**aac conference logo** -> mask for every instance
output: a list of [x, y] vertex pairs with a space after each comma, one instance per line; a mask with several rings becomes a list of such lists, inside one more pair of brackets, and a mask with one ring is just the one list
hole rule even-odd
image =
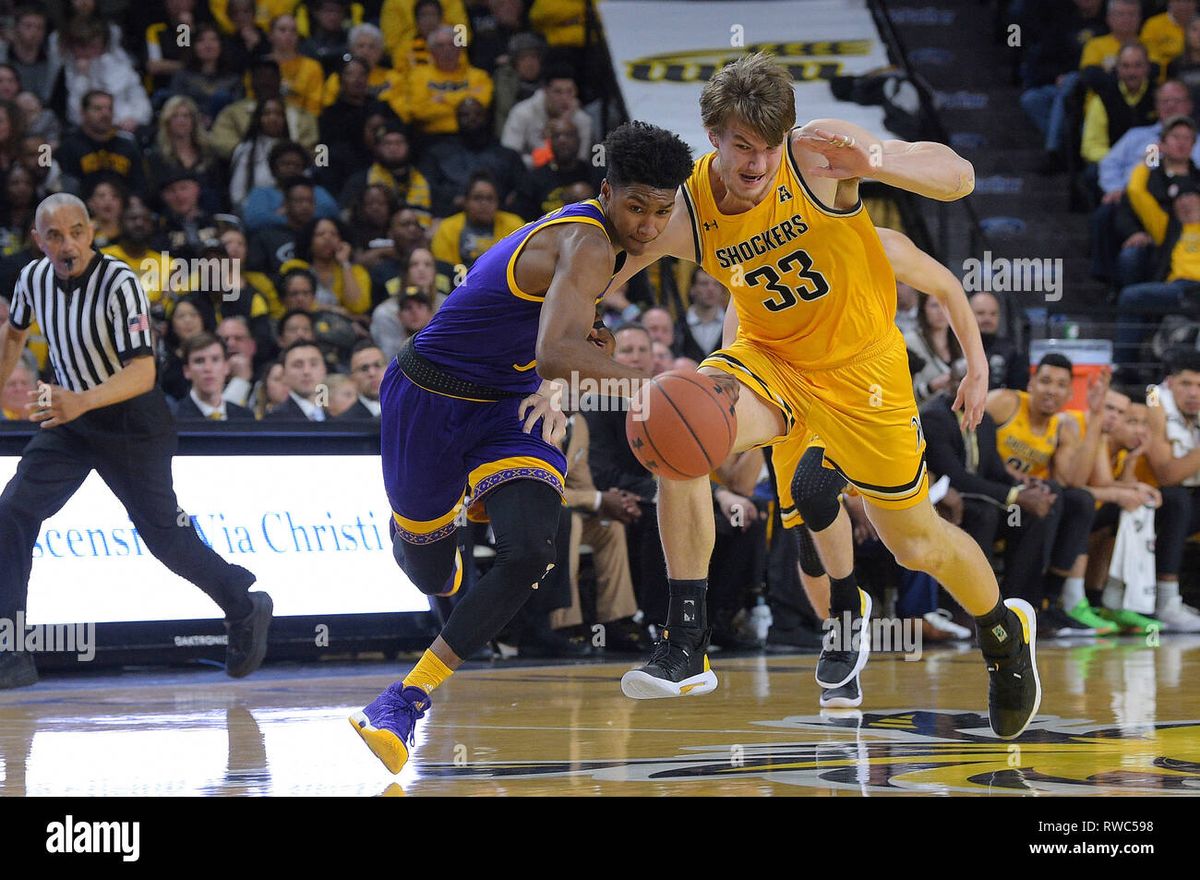
[[803, 81], [827, 79], [843, 74], [844, 66], [837, 56], [866, 56], [871, 50], [871, 41], [867, 39], [800, 41], [781, 43], [759, 43], [744, 47], [677, 51], [648, 56], [626, 62], [626, 75], [634, 81], [693, 83], [707, 81], [722, 67], [748, 53], [761, 51], [774, 55], [776, 61], [788, 68], [794, 80]]
[[1200, 719], [1140, 725], [1136, 734], [1115, 726], [1097, 728], [1094, 722], [1040, 717], [1019, 742], [998, 741], [990, 732], [987, 718], [975, 712], [920, 710], [873, 712], [828, 709], [820, 716], [797, 716], [751, 724], [792, 732], [789, 743], [700, 746], [676, 757], [565, 762], [425, 765], [422, 773], [435, 777], [509, 779], [581, 776], [607, 782], [683, 782], [757, 778], [771, 783], [824, 789], [839, 788], [865, 793], [913, 791], [931, 793], [1087, 794], [1093, 788], [1143, 794], [1200, 793]]

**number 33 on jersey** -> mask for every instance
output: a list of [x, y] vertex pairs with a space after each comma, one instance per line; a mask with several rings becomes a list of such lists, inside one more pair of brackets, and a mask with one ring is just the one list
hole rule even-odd
[[842, 211], [823, 204], [808, 190], [789, 151], [786, 146], [769, 196], [752, 209], [732, 216], [719, 211], [712, 194], [711, 165], [715, 152], [700, 158], [683, 189], [702, 268], [729, 289], [739, 318], [739, 337], [754, 342], [798, 368], [829, 368], [853, 357], [873, 342], [893, 333], [896, 300], [894, 275], [862, 202]]

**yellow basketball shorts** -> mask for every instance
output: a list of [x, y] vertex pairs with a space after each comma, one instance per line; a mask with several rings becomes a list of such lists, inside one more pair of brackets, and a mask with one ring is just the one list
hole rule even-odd
[[913, 393], [905, 345], [898, 331], [862, 351], [853, 360], [830, 369], [800, 369], [769, 350], [743, 338], [712, 354], [700, 364], [732, 375], [765, 400], [783, 411], [786, 432], [760, 445], [772, 447], [772, 458], [784, 527], [793, 527], [802, 523], [792, 496], [791, 481], [800, 459], [810, 447], [823, 449], [823, 466], [835, 471], [868, 502], [881, 508], [902, 509], [914, 506], [928, 496], [924, 438]]

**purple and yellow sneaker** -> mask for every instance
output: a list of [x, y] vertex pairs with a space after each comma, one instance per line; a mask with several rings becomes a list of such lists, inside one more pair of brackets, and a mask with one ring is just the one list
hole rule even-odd
[[395, 682], [363, 710], [350, 716], [349, 721], [367, 745], [391, 773], [398, 774], [409, 758], [409, 746], [415, 745], [415, 728], [417, 720], [422, 719], [432, 704], [429, 695], [423, 690], [414, 686], [405, 687], [402, 682]]

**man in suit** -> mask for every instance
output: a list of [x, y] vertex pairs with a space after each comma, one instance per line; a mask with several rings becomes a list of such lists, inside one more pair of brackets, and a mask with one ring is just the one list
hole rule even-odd
[[324, 422], [328, 417], [325, 407], [328, 396], [328, 390], [325, 384], [327, 373], [324, 359], [321, 350], [315, 342], [301, 339], [294, 342], [285, 349], [281, 362], [284, 368], [283, 380], [289, 389], [288, 399], [267, 414], [266, 418], [274, 420], [298, 420]]
[[381, 408], [380, 401], [380, 388], [387, 364], [383, 352], [372, 340], [360, 340], [353, 348], [350, 361], [351, 377], [358, 389], [358, 399], [352, 406], [337, 418], [344, 420], [372, 420], [378, 428]]
[[189, 394], [178, 402], [175, 412], [177, 421], [204, 420], [223, 421], [254, 420], [253, 411], [223, 399], [223, 394], [230, 370], [228, 354], [221, 339], [204, 331], [183, 342], [184, 376], [191, 384]]

